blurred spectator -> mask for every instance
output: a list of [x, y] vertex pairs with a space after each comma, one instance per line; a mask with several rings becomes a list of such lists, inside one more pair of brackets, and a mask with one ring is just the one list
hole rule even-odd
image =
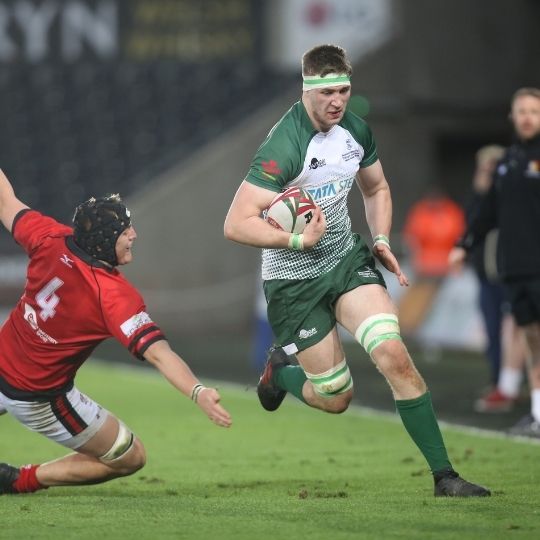
[[[476, 273], [479, 283], [479, 307], [484, 321], [487, 341], [486, 356], [489, 364], [490, 378], [490, 389], [475, 402], [475, 411], [480, 412], [506, 412], [512, 409], [519, 394], [523, 377], [523, 372], [526, 356], [523, 331], [517, 327], [505, 299], [504, 288], [499, 278], [498, 267], [498, 229], [492, 229], [470, 254], [469, 259]], [[470, 222], [479, 209], [482, 199], [491, 187], [497, 162], [503, 158], [505, 150], [502, 146], [488, 145], [479, 149], [476, 155], [476, 166], [473, 178], [473, 195], [467, 209], [467, 221]], [[503, 364], [501, 373], [501, 359]]]
[[437, 188], [433, 188], [428, 194], [411, 208], [406, 218], [403, 232], [405, 241], [410, 253], [413, 275], [410, 286], [403, 295], [399, 305], [401, 333], [413, 336], [424, 320], [430, 309], [443, 279], [448, 274], [448, 255], [457, 240], [463, 233], [465, 226], [465, 220], [464, 213], [460, 207]]
[[507, 289], [513, 314], [518, 325], [523, 327], [530, 354], [529, 382], [531, 389], [531, 413], [509, 431], [513, 434], [540, 438], [540, 236], [538, 232], [540, 228], [540, 88], [521, 88], [512, 96], [510, 117], [517, 137], [498, 164], [491, 188], [482, 199], [479, 209], [469, 224], [459, 247], [453, 248], [448, 261], [454, 265], [462, 265], [467, 253], [482, 241], [490, 230], [498, 225], [502, 257], [500, 261], [501, 276]]

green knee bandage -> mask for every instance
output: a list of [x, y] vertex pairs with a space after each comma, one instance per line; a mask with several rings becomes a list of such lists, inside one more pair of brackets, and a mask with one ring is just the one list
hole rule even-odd
[[353, 387], [353, 382], [350, 371], [345, 359], [344, 360], [332, 368], [320, 374], [313, 374], [305, 372], [307, 378], [309, 379], [313, 386], [315, 391], [321, 396], [330, 398], [336, 395], [344, 393]]
[[387, 340], [401, 340], [399, 325], [397, 316], [390, 313], [381, 313], [367, 318], [358, 328], [355, 333], [355, 337], [370, 356], [372, 351], [382, 343]]

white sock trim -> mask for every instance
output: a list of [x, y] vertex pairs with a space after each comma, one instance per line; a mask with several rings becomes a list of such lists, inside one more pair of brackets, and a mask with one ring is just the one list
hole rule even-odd
[[504, 395], [511, 398], [516, 398], [519, 394], [523, 378], [523, 371], [520, 369], [511, 368], [507, 367], [503, 367], [499, 375], [498, 390]]
[[531, 392], [531, 413], [534, 418], [537, 422], [540, 422], [540, 389], [533, 389]]

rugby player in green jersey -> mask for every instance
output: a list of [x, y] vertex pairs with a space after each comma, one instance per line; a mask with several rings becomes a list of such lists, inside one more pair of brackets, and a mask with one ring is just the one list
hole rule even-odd
[[[489, 496], [491, 491], [460, 478], [450, 463], [425, 383], [415, 367], [401, 339], [396, 309], [386, 290], [383, 278], [375, 264], [374, 255], [384, 267], [395, 275], [402, 286], [408, 285], [408, 281], [390, 247], [389, 239], [392, 214], [391, 197], [371, 131], [365, 122], [347, 109], [351, 91], [350, 77], [353, 71], [343, 49], [333, 45], [320, 45], [306, 52], [302, 58], [303, 98], [291, 107], [272, 129], [253, 159], [248, 174], [238, 189], [225, 221], [224, 232], [227, 239], [263, 249], [262, 270], [268, 315], [278, 346], [271, 351], [257, 389], [262, 406], [269, 411], [277, 409], [288, 391], [309, 406], [333, 413], [345, 412], [353, 396], [353, 383], [336, 325], [340, 323], [366, 350], [391, 387], [404, 426], [425, 457], [434, 476], [436, 496]], [[300, 236], [271, 227], [261, 216], [277, 193], [294, 185], [308, 190], [318, 205], [313, 218]], [[363, 195], [372, 241], [368, 244], [352, 231], [347, 206], [347, 195], [355, 182]], [[288, 356], [295, 354], [300, 365], [293, 365]]]

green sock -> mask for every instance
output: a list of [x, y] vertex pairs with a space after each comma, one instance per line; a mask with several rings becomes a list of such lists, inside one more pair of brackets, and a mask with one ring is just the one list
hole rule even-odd
[[452, 468], [436, 418], [432, 404], [430, 392], [429, 391], [417, 398], [406, 400], [396, 400], [395, 402], [403, 423], [407, 431], [424, 456], [433, 472], [445, 469]]
[[278, 369], [273, 376], [273, 381], [277, 386], [293, 395], [303, 402], [306, 402], [302, 394], [302, 389], [307, 378], [304, 371], [301, 366], [285, 366]]

